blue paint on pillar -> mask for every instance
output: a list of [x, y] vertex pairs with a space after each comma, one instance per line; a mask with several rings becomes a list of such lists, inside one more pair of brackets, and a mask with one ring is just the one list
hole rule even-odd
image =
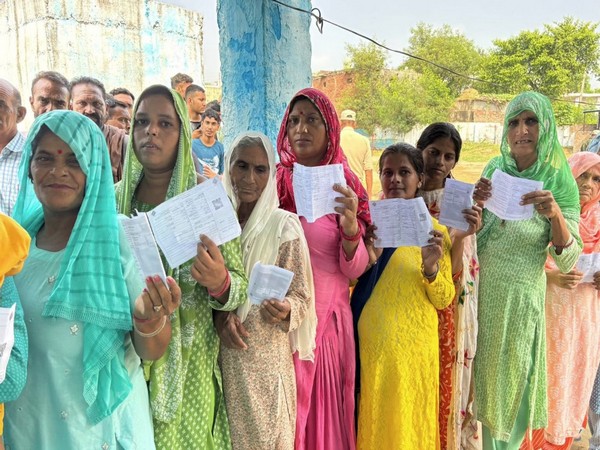
[[[311, 85], [311, 72], [310, 16], [276, 4], [270, 0], [217, 0], [217, 16], [220, 38], [220, 53], [223, 94], [222, 103], [224, 142], [226, 150], [238, 134], [250, 130], [263, 132], [275, 143], [281, 120], [287, 104], [295, 92]], [[310, 0], [287, 0], [288, 4], [307, 10], [311, 8]]]

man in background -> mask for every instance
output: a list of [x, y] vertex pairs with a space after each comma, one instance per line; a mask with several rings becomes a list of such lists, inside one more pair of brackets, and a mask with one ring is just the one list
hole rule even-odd
[[126, 88], [119, 87], [112, 90], [109, 93], [114, 99], [123, 103], [126, 104], [130, 117], [131, 117], [133, 111], [133, 107], [135, 99], [134, 95]]
[[206, 97], [205, 90], [197, 84], [190, 84], [185, 91], [185, 98], [188, 110], [188, 114], [190, 119], [190, 123], [192, 134], [192, 138], [195, 139], [199, 138], [200, 133], [194, 133], [202, 127], [202, 115], [205, 111], [206, 107]]
[[24, 136], [18, 131], [17, 126], [24, 118], [26, 114], [26, 109], [22, 104], [20, 92], [11, 83], [4, 79], [0, 79], [0, 212], [7, 215], [11, 215], [19, 190], [19, 182], [18, 171], [25, 140]]
[[181, 97], [185, 99], [185, 93], [188, 86], [193, 83], [193, 79], [188, 74], [178, 73], [171, 78], [171, 88], [177, 91], [181, 96]]
[[211, 109], [206, 109], [202, 116], [202, 133], [199, 139], [192, 139], [192, 149], [195, 157], [202, 166], [202, 171], [197, 171], [210, 179], [218, 175], [222, 175], [224, 170], [224, 146], [215, 138], [220, 126], [220, 117], [218, 113]]
[[109, 125], [121, 129], [127, 134], [129, 134], [131, 123], [131, 115], [127, 104], [116, 99], [110, 95], [106, 99], [107, 112], [108, 116], [106, 122]]
[[128, 142], [128, 137], [123, 130], [114, 127], [106, 124], [107, 112], [105, 99], [106, 93], [104, 86], [100, 81], [92, 77], [82, 76], [71, 81], [71, 92], [70, 109], [84, 115], [96, 123], [105, 136], [110, 156], [114, 182], [121, 181], [124, 158]]
[[372, 153], [369, 139], [355, 131], [356, 123], [356, 113], [351, 110], [345, 110], [341, 112], [340, 122], [342, 127], [340, 145], [348, 161], [350, 168], [358, 177], [365, 188], [370, 199], [372, 192]]
[[37, 74], [32, 83], [31, 94], [29, 101], [32, 110], [35, 117], [53, 110], [68, 110], [70, 93], [70, 86], [68, 80], [61, 74], [55, 71], [42, 71]]

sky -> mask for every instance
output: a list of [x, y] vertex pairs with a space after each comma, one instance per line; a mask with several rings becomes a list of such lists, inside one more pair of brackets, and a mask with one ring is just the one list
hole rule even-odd
[[[585, 21], [600, 22], [600, 0], [486, 0], [424, 0], [416, 1], [380, 0], [312, 0], [312, 7], [320, 9], [322, 17], [371, 37], [394, 49], [403, 50], [407, 48], [411, 28], [421, 21], [437, 27], [448, 24], [472, 39], [479, 48], [490, 49], [495, 39], [506, 39], [524, 30], [542, 29], [544, 24], [561, 21], [566, 15]], [[313, 20], [311, 27], [312, 59], [311, 66], [313, 73], [322, 70], [338, 70], [343, 67], [346, 44], [357, 45], [365, 40], [325, 23], [323, 34], [318, 32]], [[216, 14], [216, 0], [159, 0], [202, 13], [204, 17], [204, 84], [219, 80], [219, 44]], [[388, 53], [390, 66], [399, 66], [404, 60], [404, 56]], [[600, 85], [596, 80], [595, 87]]]

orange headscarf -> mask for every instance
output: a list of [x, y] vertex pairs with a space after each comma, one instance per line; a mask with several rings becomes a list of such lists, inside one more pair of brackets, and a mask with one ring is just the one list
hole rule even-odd
[[[579, 227], [580, 235], [584, 243], [583, 253], [591, 253], [600, 252], [600, 189], [597, 195], [581, 206], [581, 211]], [[573, 175], [576, 179], [582, 174], [591, 168], [600, 164], [600, 155], [588, 152], [579, 152], [570, 157], [568, 161]]]

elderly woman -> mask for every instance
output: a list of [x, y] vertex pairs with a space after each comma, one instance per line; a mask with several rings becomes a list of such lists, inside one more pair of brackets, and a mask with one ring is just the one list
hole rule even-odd
[[[353, 308], [357, 316], [360, 353], [360, 397], [358, 423], [358, 449], [440, 449], [438, 418], [439, 360], [438, 320], [437, 311], [448, 307], [455, 295], [451, 269], [451, 243], [447, 228], [432, 218], [434, 228], [429, 244], [423, 247], [407, 247], [374, 249], [381, 256], [372, 269], [361, 277], [352, 298]], [[413, 199], [422, 183], [423, 159], [420, 151], [407, 144], [396, 144], [385, 149], [380, 157], [379, 173], [385, 199], [397, 198]]]
[[248, 277], [256, 263], [278, 266], [293, 272], [294, 277], [284, 300], [266, 299], [259, 305], [253, 305], [249, 299], [233, 313], [216, 312], [215, 322], [221, 338], [221, 352], [220, 359], [223, 376], [224, 391], [229, 418], [233, 449], [294, 449], [296, 411], [296, 385], [293, 358], [292, 354], [297, 351], [300, 360], [313, 360], [316, 328], [316, 315], [314, 307], [314, 291], [309, 252], [301, 225], [296, 215], [278, 208], [279, 204], [275, 176], [275, 152], [267, 137], [259, 133], [249, 132], [237, 138], [226, 158], [224, 184], [237, 212], [242, 231], [243, 260]]
[[[467, 231], [456, 229], [449, 230], [452, 242], [452, 272], [456, 290], [456, 297], [451, 305], [438, 312], [440, 345], [440, 408], [439, 415], [441, 448], [459, 448], [477, 444], [477, 425], [473, 413], [472, 365], [476, 350], [477, 330], [477, 302], [479, 271], [475, 233], [481, 225], [481, 209], [478, 205], [462, 212], [470, 226]], [[459, 160], [462, 143], [460, 135], [454, 126], [449, 123], [440, 122], [431, 124], [422, 132], [416, 146], [422, 153], [424, 162], [423, 183], [417, 194], [423, 198], [432, 216], [438, 219], [445, 188], [445, 183]]]
[[333, 164], [343, 164], [347, 187], [333, 186], [339, 192], [337, 214], [328, 214], [309, 224], [302, 216], [301, 222], [309, 247], [314, 278], [316, 311], [318, 320], [314, 363], [295, 357], [298, 397], [296, 431], [296, 448], [313, 450], [340, 449], [355, 449], [354, 402], [355, 356], [352, 319], [349, 303], [349, 281], [358, 277], [367, 267], [368, 255], [363, 240], [365, 230], [370, 221], [367, 195], [359, 180], [349, 169], [340, 146], [340, 126], [334, 106], [323, 93], [315, 89], [308, 88], [300, 91], [293, 97], [285, 113], [279, 133], [277, 147], [281, 162], [277, 172], [278, 191], [281, 207], [292, 212], [296, 211], [292, 180], [294, 163], [310, 166]]
[[168, 288], [160, 280], [148, 279], [145, 288], [123, 234], [119, 230], [109, 156], [104, 137], [96, 125], [83, 115], [69, 111], [54, 111], [38, 117], [29, 133], [23, 153], [21, 188], [14, 210], [14, 217], [32, 237], [29, 255], [21, 273], [14, 278], [24, 311], [29, 339], [28, 379], [23, 392], [17, 400], [7, 404], [6, 439], [7, 447], [32, 449], [81, 448], [154, 448], [150, 409], [140, 358], [151, 360], [159, 358], [165, 350], [171, 335], [171, 328], [167, 318], [178, 306], [181, 292], [175, 281], [169, 277]]
[[484, 170], [483, 177], [476, 185], [476, 199], [483, 202], [489, 198], [491, 183], [489, 179], [496, 169], [515, 177], [543, 181], [543, 190], [531, 192], [522, 197], [521, 204], [534, 204], [535, 212], [531, 219], [516, 221], [503, 220], [488, 210], [484, 210], [482, 227], [477, 236], [480, 267], [479, 306], [479, 328], [474, 371], [478, 419], [482, 422], [484, 449], [518, 449], [528, 427], [541, 428], [547, 425], [547, 406], [545, 308], [546, 278], [543, 267], [549, 253], [562, 273], [569, 272], [575, 264], [582, 247], [578, 229], [580, 209], [577, 187], [558, 139], [553, 112], [549, 100], [539, 93], [525, 92], [514, 98], [507, 107], [500, 156], [491, 160]]
[[[533, 435], [534, 448], [555, 449], [570, 448], [584, 421], [600, 358], [600, 298], [598, 294], [600, 287], [600, 271], [595, 274], [593, 283], [581, 283], [583, 274], [576, 269], [566, 273], [560, 272], [553, 260], [548, 259], [546, 266], [547, 279], [546, 306], [546, 322], [548, 385], [548, 426], [543, 430], [536, 430]], [[579, 230], [583, 245], [583, 254], [600, 253], [600, 155], [584, 152], [573, 155], [568, 161], [578, 186], [581, 209]]]
[[[231, 444], [222, 389], [221, 373], [218, 364], [219, 341], [213, 325], [213, 310], [233, 310], [246, 301], [247, 280], [242, 266], [239, 239], [228, 242], [219, 248], [206, 236], [201, 236], [196, 258], [178, 267], [167, 267], [168, 272], [177, 280], [183, 292], [181, 308], [170, 318], [173, 334], [167, 350], [163, 357], [149, 365], [149, 385], [157, 449], [173, 450], [193, 448], [212, 449], [230, 448]], [[117, 204], [121, 213], [130, 214], [135, 210], [148, 212], [166, 200], [195, 186], [197, 182], [191, 150], [189, 120], [184, 100], [174, 91], [158, 84], [143, 90], [134, 109], [134, 117], [122, 181], [117, 186]]]

